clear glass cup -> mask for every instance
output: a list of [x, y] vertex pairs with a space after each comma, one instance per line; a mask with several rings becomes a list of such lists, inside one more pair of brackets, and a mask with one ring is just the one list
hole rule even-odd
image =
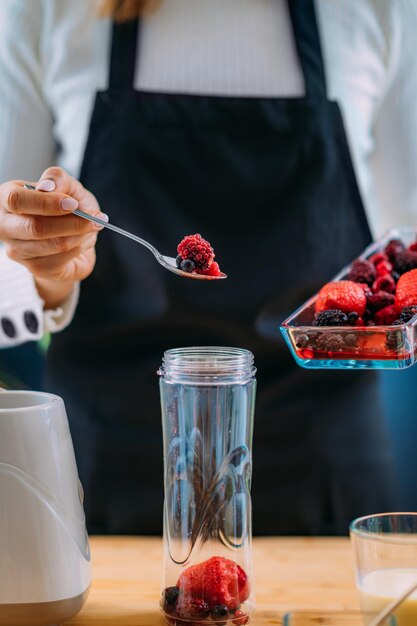
[[[356, 564], [356, 577], [361, 606], [364, 613], [364, 623], [368, 624], [383, 608], [417, 583], [417, 513], [389, 513], [363, 517], [356, 520], [350, 525], [350, 533]], [[387, 625], [406, 626], [417, 626], [417, 593], [416, 591], [393, 612], [393, 618], [386, 620]]]
[[237, 348], [209, 347], [192, 347], [166, 351], [159, 371], [163, 429], [164, 463], [164, 562], [161, 607], [170, 626], [185, 624], [227, 624], [241, 626], [248, 623], [254, 604], [252, 579], [251, 520], [252, 433], [256, 383], [252, 352]]

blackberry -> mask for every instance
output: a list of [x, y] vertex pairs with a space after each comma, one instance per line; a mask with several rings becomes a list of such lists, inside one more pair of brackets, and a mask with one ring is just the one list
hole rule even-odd
[[400, 320], [404, 323], [406, 323], [412, 319], [416, 314], [417, 316], [417, 305], [413, 305], [411, 306], [407, 306], [402, 309], [399, 320]]
[[181, 261], [180, 265], [180, 269], [185, 272], [190, 273], [192, 273], [195, 269], [195, 263], [190, 259], [186, 259]]
[[335, 352], [343, 350], [344, 345], [344, 341], [341, 335], [337, 334], [322, 334], [317, 338], [316, 345], [318, 350], [323, 351]]
[[408, 250], [401, 250], [397, 255], [394, 260], [394, 265], [396, 272], [401, 275], [407, 272], [417, 268], [417, 252], [412, 251]]
[[395, 261], [396, 256], [397, 257], [398, 253], [404, 250], [405, 250], [405, 246], [403, 242], [401, 240], [397, 239], [391, 239], [385, 248], [385, 253], [391, 261]]
[[173, 587], [167, 587], [164, 591], [164, 607], [175, 607], [176, 604], [178, 599], [179, 593], [179, 588], [175, 586], [171, 586]]
[[349, 320], [347, 315], [338, 309], [328, 309], [316, 314], [313, 323], [314, 326], [345, 326], [349, 324]]
[[350, 271], [346, 277], [346, 279], [354, 282], [363, 283], [371, 286], [376, 278], [376, 270], [374, 265], [370, 261], [364, 260], [357, 260], [352, 263]]

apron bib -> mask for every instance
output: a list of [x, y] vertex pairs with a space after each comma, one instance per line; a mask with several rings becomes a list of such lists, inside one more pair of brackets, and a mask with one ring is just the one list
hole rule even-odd
[[86, 493], [85, 507], [90, 532], [158, 534], [162, 527], [162, 435], [156, 371], [166, 348], [195, 345], [239, 346], [253, 350], [258, 371], [258, 392], [255, 419], [253, 501], [255, 534], [344, 532], [353, 516], [391, 508], [387, 446], [375, 379], [373, 373], [305, 372], [297, 367], [279, 335], [278, 323], [364, 248], [371, 238], [355, 178], [339, 106], [327, 99], [325, 77], [313, 2], [305, 0], [290, 0], [289, 5], [295, 39], [306, 86], [305, 98], [220, 97], [135, 91], [133, 87], [138, 33], [137, 21], [113, 26], [109, 90], [97, 94], [81, 177], [112, 221], [152, 242], [162, 253], [175, 256], [176, 246], [184, 235], [199, 232], [211, 242], [229, 279], [209, 284], [182, 279], [160, 268], [146, 249], [106, 230], [99, 234], [96, 269], [82, 285], [80, 301], [71, 326], [53, 338], [48, 358], [50, 387], [66, 399], [81, 479]]

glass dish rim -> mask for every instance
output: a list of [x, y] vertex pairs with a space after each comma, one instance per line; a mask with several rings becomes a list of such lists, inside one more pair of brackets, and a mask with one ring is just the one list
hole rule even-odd
[[[333, 282], [341, 279], [347, 272], [352, 262], [357, 259], [365, 260], [379, 249], [383, 242], [390, 238], [393, 238], [395, 233], [399, 234], [401, 232], [407, 231], [417, 235], [417, 228], [407, 225], [399, 225], [389, 229], [364, 249], [362, 253], [345, 266], [332, 278], [327, 282]], [[409, 327], [415, 326], [417, 319], [417, 314], [407, 322], [393, 326], [391, 325], [365, 326], [325, 326], [326, 330], [336, 330], [339, 332], [365, 331], [374, 332], [380, 331], [384, 332], [391, 331], [400, 331]], [[280, 329], [291, 330], [295, 329], [299, 331], [303, 329], [313, 331], [317, 331], [317, 327], [312, 325], [301, 325], [297, 326], [292, 324], [292, 320], [300, 313], [314, 303], [317, 298], [318, 292], [316, 292], [287, 317], [280, 325]]]
[[356, 518], [349, 524], [349, 531], [351, 535], [363, 539], [367, 539], [384, 543], [391, 543], [412, 544], [417, 543], [417, 533], [408, 533], [410, 534], [402, 533], [403, 539], [394, 538], [400, 533], [381, 533], [357, 529], [354, 525], [363, 521], [374, 518], [393, 517], [402, 517], [411, 516], [417, 519], [417, 511], [396, 511], [392, 512], [370, 514]]

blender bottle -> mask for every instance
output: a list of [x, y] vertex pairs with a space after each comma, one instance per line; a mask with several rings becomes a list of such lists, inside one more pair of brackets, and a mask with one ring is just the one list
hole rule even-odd
[[250, 493], [252, 470], [251, 452], [256, 381], [252, 353], [245, 349], [217, 347], [192, 347], [166, 351], [159, 371], [163, 429], [164, 465], [164, 562], [161, 607], [170, 626], [214, 624], [242, 626], [248, 623], [254, 604], [252, 585], [251, 544], [251, 502]]

